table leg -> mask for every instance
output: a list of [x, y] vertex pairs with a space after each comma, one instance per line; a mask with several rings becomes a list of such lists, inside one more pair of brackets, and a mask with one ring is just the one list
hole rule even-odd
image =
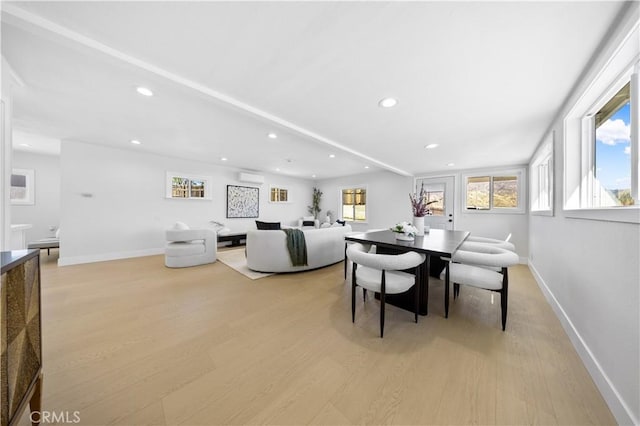
[[422, 269], [420, 273], [420, 285], [419, 289], [420, 293], [420, 315], [428, 315], [429, 284], [430, 258], [431, 257], [427, 255], [426, 259], [420, 267]]

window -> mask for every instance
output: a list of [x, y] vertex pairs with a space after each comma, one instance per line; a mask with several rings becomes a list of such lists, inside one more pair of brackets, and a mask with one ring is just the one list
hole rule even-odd
[[534, 155], [530, 167], [529, 175], [530, 177], [530, 201], [531, 211], [540, 214], [552, 214], [553, 210], [553, 173], [554, 175], [553, 164], [554, 135], [552, 132], [542, 143]]
[[357, 222], [364, 222], [367, 220], [366, 209], [366, 188], [362, 187], [356, 188], [343, 188], [341, 191], [342, 219]]
[[180, 173], [170, 172], [166, 172], [166, 197], [176, 199], [192, 199], [211, 200], [211, 178], [207, 176], [197, 176]]
[[467, 211], [484, 211], [518, 213], [523, 213], [523, 209], [521, 192], [521, 182], [523, 174], [523, 170], [515, 170], [496, 173], [492, 173], [473, 175], [465, 175], [463, 180], [465, 187], [464, 194], [465, 200], [464, 204]]
[[275, 203], [285, 203], [289, 202], [288, 189], [280, 187], [276, 187], [272, 186], [271, 188], [270, 186], [270, 199], [269, 197], [270, 202]]
[[436, 185], [430, 185], [429, 187], [425, 186], [426, 198], [427, 202], [434, 202], [428, 206], [433, 216], [444, 216], [444, 184], [438, 184]]
[[583, 91], [576, 95], [576, 101], [564, 118], [564, 210], [567, 217], [636, 223], [640, 223], [640, 217], [638, 213], [640, 180], [639, 175], [640, 157], [638, 137], [640, 126], [639, 74], [640, 70], [638, 40], [640, 28], [634, 20], [621, 22], [618, 32], [596, 63], [603, 65], [582, 83]]
[[630, 82], [628, 82], [595, 114], [594, 121], [595, 144], [594, 165], [593, 205], [597, 207], [628, 206], [636, 203], [631, 193], [631, 146], [630, 123], [631, 119], [630, 104]]

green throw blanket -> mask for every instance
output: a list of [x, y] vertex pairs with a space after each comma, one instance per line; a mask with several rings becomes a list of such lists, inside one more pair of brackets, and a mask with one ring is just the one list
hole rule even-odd
[[307, 259], [307, 253], [305, 239], [304, 234], [301, 230], [297, 229], [281, 229], [286, 233], [287, 237], [287, 246], [292, 264], [294, 266], [308, 266]]

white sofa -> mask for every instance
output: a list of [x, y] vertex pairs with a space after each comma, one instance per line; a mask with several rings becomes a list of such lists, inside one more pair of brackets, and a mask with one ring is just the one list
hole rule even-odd
[[307, 266], [293, 266], [290, 257], [287, 247], [287, 234], [281, 230], [251, 230], [247, 232], [246, 249], [247, 265], [250, 269], [261, 272], [292, 272], [308, 270], [323, 267], [344, 260], [344, 236], [351, 231], [351, 227], [347, 225], [320, 229], [303, 229], [307, 251]]

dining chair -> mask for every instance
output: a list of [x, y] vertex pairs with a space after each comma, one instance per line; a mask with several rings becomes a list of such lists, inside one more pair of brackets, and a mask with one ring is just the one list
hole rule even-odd
[[[369, 290], [380, 294], [380, 335], [382, 339], [384, 332], [385, 308], [385, 298], [387, 294], [398, 294], [406, 292], [415, 286], [415, 296], [414, 317], [416, 324], [418, 319], [420, 270], [419, 266], [425, 261], [425, 255], [414, 252], [409, 252], [397, 255], [390, 255], [370, 253], [369, 248], [360, 243], [353, 243], [347, 249], [347, 256], [352, 262], [352, 322], [355, 322], [355, 310], [356, 286], [362, 287], [364, 300], [366, 303], [366, 291]], [[416, 267], [415, 274], [408, 273], [402, 271]]]
[[500, 293], [501, 297], [502, 331], [506, 326], [508, 299], [508, 267], [518, 264], [519, 258], [515, 252], [490, 244], [474, 242], [464, 242], [453, 255], [448, 266], [448, 277], [446, 267], [440, 277], [445, 283], [445, 317], [448, 317], [449, 299], [449, 283], [454, 282], [454, 300], [459, 294], [459, 285], [466, 285]]
[[510, 232], [504, 240], [471, 235], [470, 234], [464, 242], [474, 242], [494, 245], [494, 246], [498, 247], [515, 252], [515, 248], [514, 244], [510, 242], [512, 235]]

